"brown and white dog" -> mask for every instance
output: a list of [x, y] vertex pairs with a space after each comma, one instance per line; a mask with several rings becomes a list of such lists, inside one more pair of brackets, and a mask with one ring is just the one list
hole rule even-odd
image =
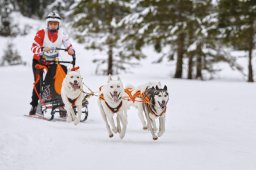
[[[113, 137], [113, 133], [119, 133], [120, 138], [123, 139], [125, 135], [126, 131], [127, 123], [127, 116], [125, 107], [125, 103], [123, 99], [124, 90], [123, 85], [119, 77], [118, 78], [117, 80], [113, 80], [110, 74], [109, 76], [108, 83], [100, 88], [100, 96], [98, 100], [98, 104], [104, 121], [105, 121], [108, 134], [110, 138]], [[113, 119], [116, 119], [116, 123], [115, 125], [115, 120]]]
[[[75, 126], [76, 125], [80, 122], [81, 118], [82, 110], [82, 100], [84, 99], [83, 86], [82, 78], [80, 74], [79, 70], [73, 70], [75, 71], [69, 70], [62, 84], [61, 95], [63, 102], [65, 106], [64, 107], [67, 112], [67, 122], [75, 121], [74, 122]], [[74, 107], [77, 107], [77, 114], [75, 114], [74, 109]]]

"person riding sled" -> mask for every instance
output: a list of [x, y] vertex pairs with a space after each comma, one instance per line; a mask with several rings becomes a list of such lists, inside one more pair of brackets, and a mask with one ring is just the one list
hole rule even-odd
[[[37, 75], [43, 76], [43, 71], [41, 70], [36, 69], [35, 65], [40, 64], [40, 59], [42, 52], [46, 59], [52, 59], [52, 60], [58, 57], [59, 56], [59, 52], [56, 48], [61, 48], [62, 44], [64, 46], [68, 54], [72, 56], [75, 52], [69, 39], [68, 36], [60, 26], [61, 24], [61, 17], [55, 12], [51, 12], [46, 18], [46, 20], [47, 28], [39, 30], [34, 38], [34, 41], [31, 49], [34, 55], [33, 54], [32, 68], [34, 77], [34, 81], [36, 81], [37, 77]], [[33, 86], [33, 88], [32, 95], [30, 104], [31, 108], [29, 112], [29, 115], [35, 115], [37, 110], [38, 102], [39, 99], [34, 88]], [[40, 90], [40, 82], [36, 84], [35, 85], [37, 92], [41, 91]], [[46, 67], [50, 67], [47, 65], [46, 63]]]

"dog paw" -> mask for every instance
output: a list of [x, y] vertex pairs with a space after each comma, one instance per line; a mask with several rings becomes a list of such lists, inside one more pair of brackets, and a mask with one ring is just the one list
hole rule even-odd
[[118, 132], [117, 128], [112, 128], [112, 130], [115, 134], [116, 133]]
[[119, 128], [121, 127], [117, 128], [117, 132], [120, 133], [121, 133], [121, 128]]
[[66, 120], [69, 124], [72, 120], [72, 119], [69, 115]]
[[80, 123], [80, 119], [75, 119], [74, 124], [76, 125]]
[[76, 119], [76, 116], [75, 115], [71, 115], [72, 122], [73, 121], [77, 120]]
[[164, 132], [163, 131], [159, 131], [158, 133], [158, 137], [161, 137], [162, 136]]
[[123, 132], [119, 133], [120, 140], [121, 139], [123, 139], [125, 135], [125, 132]]
[[119, 136], [122, 140], [123, 139], [125, 135], [125, 134], [120, 133]]

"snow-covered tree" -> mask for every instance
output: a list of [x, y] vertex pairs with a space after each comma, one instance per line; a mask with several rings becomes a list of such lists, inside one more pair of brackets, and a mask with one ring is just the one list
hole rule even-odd
[[32, 17], [36, 17], [43, 18], [43, 17], [45, 14], [46, 7], [50, 4], [53, 3], [54, 0], [22, 0], [12, 0], [12, 4], [13, 2], [20, 12], [25, 16]]
[[10, 14], [13, 8], [13, 6], [11, 5], [9, 0], [2, 0], [4, 1], [0, 1], [0, 35], [7, 36], [9, 36], [11, 33], [11, 25], [10, 27], [11, 23]]
[[126, 22], [133, 26], [133, 29], [137, 30], [137, 37], [139, 37], [138, 46], [140, 46], [146, 43], [149, 44], [153, 44], [157, 52], [162, 52], [163, 47], [169, 47], [169, 51], [162, 57], [166, 56], [170, 59], [176, 58], [176, 69], [174, 77], [177, 78], [182, 78], [183, 62], [183, 58], [185, 51], [185, 39], [187, 26], [188, 26], [187, 22], [190, 15], [189, 11], [192, 5], [192, 0], [157, 0], [159, 1], [151, 0], [141, 0], [136, 2], [136, 11], [129, 16], [126, 17], [124, 22]]
[[248, 77], [247, 82], [254, 82], [253, 74], [252, 57], [252, 52], [255, 47], [255, 41], [254, 41], [256, 33], [256, 0], [231, 0], [233, 1], [225, 0], [220, 0], [219, 3], [218, 14], [219, 12], [219, 28], [221, 28], [222, 36], [225, 43], [234, 47], [237, 49], [242, 50], [248, 51]]
[[132, 41], [128, 41], [126, 34], [128, 31], [124, 25], [119, 23], [123, 18], [131, 12], [131, 0], [121, 0], [117, 1], [111, 0], [81, 0], [75, 4], [72, 13], [73, 19], [74, 17], [73, 27], [76, 28], [76, 37], [79, 42], [84, 43], [88, 49], [96, 49], [104, 51], [107, 53], [107, 62], [105, 58], [95, 59], [95, 63], [107, 63], [107, 68], [103, 72], [103, 74], [113, 74], [117, 73], [119, 69], [125, 70], [125, 66], [128, 60], [132, 57], [137, 57], [140, 52], [135, 50]]
[[58, 12], [58, 14], [62, 17], [60, 18], [67, 20], [65, 21], [69, 21], [72, 19], [68, 18], [72, 5], [75, 3], [75, 0], [55, 0], [54, 2], [47, 6], [47, 8], [45, 10], [45, 15], [49, 14], [50, 12], [54, 11]]
[[17, 50], [15, 49], [14, 48], [13, 42], [12, 44], [11, 42], [7, 44], [6, 49], [5, 51], [4, 49], [4, 55], [2, 57], [0, 64], [2, 66], [6, 65], [4, 64], [15, 65], [23, 64], [25, 65], [26, 63], [22, 61], [22, 59]]
[[[192, 13], [188, 19], [187, 40], [187, 49], [186, 54], [188, 57], [188, 74], [187, 79], [193, 79], [193, 77], [199, 79], [203, 79], [203, 75], [202, 72], [203, 70], [211, 74], [215, 72], [213, 68], [213, 64], [219, 60], [216, 60], [216, 56], [218, 53], [217, 42], [218, 42], [217, 38], [218, 32], [217, 27], [218, 23], [217, 14], [215, 8], [210, 0], [203, 1], [199, 1], [195, 0], [192, 7], [190, 11]], [[196, 71], [195, 75], [193, 74], [194, 66]]]

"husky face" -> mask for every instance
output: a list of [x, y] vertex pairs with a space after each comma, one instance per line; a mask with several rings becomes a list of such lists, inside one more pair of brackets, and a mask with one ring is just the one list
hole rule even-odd
[[162, 110], [164, 110], [166, 107], [167, 103], [169, 99], [169, 96], [167, 91], [167, 87], [165, 84], [164, 88], [161, 89], [157, 84], [156, 86], [154, 86], [146, 90], [147, 95], [150, 97], [150, 100], [152, 104], [155, 109], [158, 108]]
[[154, 93], [154, 97], [156, 106], [162, 108], [160, 109], [164, 109], [165, 108], [167, 103], [169, 99], [169, 95], [167, 91], [167, 86], [165, 85], [163, 89], [162, 89], [157, 86], [156, 87]]
[[124, 91], [123, 85], [119, 77], [118, 78], [117, 80], [113, 80], [111, 76], [109, 76], [108, 82], [106, 86], [106, 92], [105, 90], [106, 94], [105, 95], [112, 101], [116, 103], [120, 101], [123, 95]]
[[68, 86], [74, 90], [75, 91], [81, 89], [82, 85], [82, 79], [79, 71], [69, 71], [66, 76], [66, 80], [68, 84]]

